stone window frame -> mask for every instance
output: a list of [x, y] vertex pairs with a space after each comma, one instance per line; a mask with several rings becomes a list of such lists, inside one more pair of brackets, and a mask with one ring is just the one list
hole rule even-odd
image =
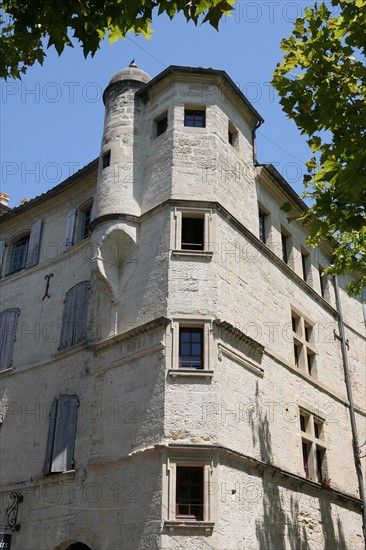
[[[194, 318], [183, 317], [179, 318], [174, 318], [171, 323], [167, 328], [167, 348], [170, 352], [167, 353], [167, 363], [168, 375], [173, 379], [181, 377], [204, 378], [209, 380], [213, 377], [214, 371], [212, 367], [214, 360], [214, 341], [212, 325], [212, 319], [202, 318]], [[180, 328], [203, 328], [203, 368], [198, 369], [194, 368], [183, 368], [179, 367], [180, 361], [179, 355], [180, 351]]]
[[[299, 409], [298, 413], [299, 423], [300, 451], [301, 465], [299, 464], [302, 474], [311, 481], [318, 483], [323, 483], [324, 479], [328, 477], [327, 456], [327, 444], [325, 434], [325, 416], [316, 413], [308, 406], [299, 403]], [[307, 453], [308, 471], [306, 472], [304, 465], [304, 444], [307, 448]], [[322, 453], [322, 462], [320, 466], [318, 461], [318, 452]]]
[[293, 343], [294, 360], [295, 365], [298, 369], [312, 378], [316, 380], [318, 369], [318, 350], [315, 344], [315, 323], [294, 307], [291, 307], [291, 320]]
[[[173, 256], [179, 257], [200, 258], [211, 259], [213, 255], [213, 246], [215, 235], [215, 227], [214, 223], [215, 219], [212, 209], [191, 207], [176, 207], [172, 213], [172, 219], [171, 223], [172, 227], [171, 236], [171, 247]], [[204, 221], [203, 226], [203, 250], [186, 249], [182, 249], [182, 217], [202, 217]]]
[[[196, 129], [198, 128], [202, 129], [207, 127], [207, 122], [206, 105], [193, 106], [193, 105], [188, 104], [184, 106], [184, 116], [183, 123], [185, 128], [192, 128]], [[204, 125], [195, 125], [195, 119], [193, 119], [194, 124], [187, 124], [187, 116], [194, 116], [201, 117]]]
[[[198, 447], [191, 449], [176, 449], [172, 450], [168, 449], [163, 466], [163, 504], [162, 511], [164, 526], [168, 533], [193, 530], [198, 534], [211, 534], [215, 524], [215, 512], [217, 504], [217, 496], [214, 488], [216, 485], [217, 467], [212, 457], [212, 453], [207, 449], [202, 449]], [[176, 510], [176, 477], [177, 467], [198, 467], [203, 469], [203, 520], [192, 519], [188, 519], [177, 517]]]

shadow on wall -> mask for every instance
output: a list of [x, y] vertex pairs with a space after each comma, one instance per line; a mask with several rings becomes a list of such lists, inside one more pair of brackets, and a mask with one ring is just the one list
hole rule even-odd
[[[317, 499], [316, 490], [324, 493], [323, 489], [303, 488], [302, 492], [287, 484], [285, 480], [266, 475], [264, 470], [262, 481], [263, 515], [256, 520], [256, 534], [260, 550], [310, 550], [314, 547], [313, 532], [318, 538], [322, 536], [324, 542], [321, 546], [322, 550], [348, 550], [340, 520], [332, 517], [331, 503], [327, 492], [323, 498], [318, 498], [318, 504], [322, 520], [318, 523], [311, 518], [311, 510], [308, 509], [306, 497]], [[267, 412], [264, 414], [259, 402], [259, 391], [257, 382], [256, 393], [256, 418], [251, 418], [252, 436], [254, 441], [259, 443], [262, 461], [273, 463], [272, 448], [270, 430], [270, 424]], [[317, 506], [315, 500], [313, 507]], [[300, 501], [303, 496], [303, 503]]]

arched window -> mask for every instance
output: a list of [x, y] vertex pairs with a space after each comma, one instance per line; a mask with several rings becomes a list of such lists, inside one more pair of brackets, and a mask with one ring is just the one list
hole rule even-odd
[[[30, 232], [26, 233], [9, 243], [6, 264], [6, 274], [9, 275], [20, 271], [25, 268], [27, 269], [37, 265], [39, 259], [42, 221], [40, 218], [31, 228]], [[2, 260], [5, 248], [5, 243], [0, 249], [0, 259]]]

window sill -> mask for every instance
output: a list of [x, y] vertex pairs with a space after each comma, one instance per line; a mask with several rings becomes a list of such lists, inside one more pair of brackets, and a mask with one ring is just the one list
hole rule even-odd
[[5, 369], [1, 370], [0, 369], [0, 374], [1, 376], [5, 376], [9, 374], [13, 371], [12, 367], [8, 368]]
[[206, 521], [184, 521], [174, 520], [172, 521], [164, 521], [164, 527], [169, 531], [167, 532], [172, 533], [177, 530], [182, 530], [187, 531], [194, 530], [198, 535], [199, 533], [206, 534], [212, 534], [215, 523]]
[[207, 379], [207, 380], [212, 378], [214, 374], [213, 370], [198, 369], [188, 368], [190, 369], [179, 368], [177, 369], [169, 369], [168, 371], [168, 375], [172, 377], [174, 379], [178, 377], [194, 377], [203, 378]]
[[184, 256], [182, 257], [197, 258], [203, 258], [209, 260], [211, 259], [213, 255], [213, 251], [205, 250], [172, 250], [172, 255], [177, 257]]

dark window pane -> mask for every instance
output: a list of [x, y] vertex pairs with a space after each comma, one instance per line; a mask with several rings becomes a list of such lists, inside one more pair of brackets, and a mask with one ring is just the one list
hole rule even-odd
[[300, 415], [300, 426], [302, 431], [305, 432], [306, 430], [306, 426], [305, 417], [302, 415]]
[[103, 169], [110, 166], [110, 158], [111, 154], [109, 150], [108, 152], [105, 153], [102, 158], [102, 167]]
[[283, 234], [281, 234], [282, 253], [282, 258], [283, 260], [287, 265], [288, 261], [288, 253], [287, 248], [288, 244], [288, 238]]
[[180, 328], [179, 335], [179, 363], [181, 368], [190, 368], [203, 369], [203, 328]]
[[196, 218], [182, 217], [182, 235], [181, 248], [191, 250], [204, 250], [204, 218]]
[[9, 274], [14, 273], [24, 268], [25, 266], [27, 256], [29, 237], [26, 237], [14, 243], [12, 251], [11, 262], [9, 272]]
[[310, 473], [308, 463], [308, 454], [309, 456], [308, 449], [308, 444], [304, 442], [302, 444], [303, 459], [303, 463], [305, 475], [308, 480], [310, 477]]
[[304, 281], [307, 281], [307, 256], [305, 254], [301, 254], [302, 264], [303, 277]]
[[259, 212], [259, 236], [260, 240], [264, 243], [266, 242], [265, 229], [265, 216], [260, 210]]
[[194, 520], [203, 520], [203, 468], [199, 467], [177, 467], [176, 478], [176, 516]]
[[185, 126], [194, 127], [205, 127], [205, 111], [193, 110], [185, 110], [184, 120], [184, 124]]
[[316, 455], [317, 475], [317, 481], [320, 483], [322, 483], [323, 477], [322, 468], [324, 456], [324, 451], [323, 451], [317, 447], [316, 450]]
[[81, 235], [82, 240], [88, 237], [90, 221], [91, 221], [91, 215], [92, 207], [89, 207], [83, 214], [82, 237]]
[[157, 122], [157, 136], [159, 136], [164, 133], [167, 129], [168, 125], [168, 121], [167, 116]]

